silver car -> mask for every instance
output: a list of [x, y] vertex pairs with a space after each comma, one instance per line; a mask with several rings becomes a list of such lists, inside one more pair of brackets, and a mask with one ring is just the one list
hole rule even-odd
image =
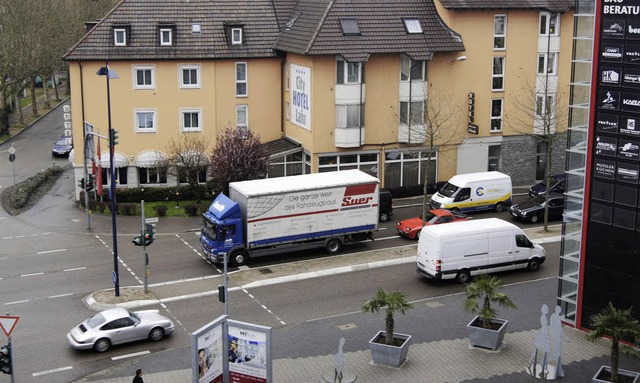
[[158, 310], [148, 310], [131, 312], [124, 308], [118, 307], [99, 312], [72, 329], [67, 335], [70, 345], [76, 349], [93, 349], [99, 353], [108, 350], [110, 346], [125, 343], [146, 339], [157, 341], [172, 333], [175, 328], [174, 323], [168, 318], [160, 314]]

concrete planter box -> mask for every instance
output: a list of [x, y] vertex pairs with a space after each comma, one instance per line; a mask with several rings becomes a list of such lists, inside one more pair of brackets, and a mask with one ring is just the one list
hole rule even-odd
[[490, 322], [495, 325], [496, 329], [489, 329], [482, 327], [481, 323], [482, 321], [478, 315], [471, 320], [467, 326], [467, 331], [470, 342], [472, 346], [495, 350], [501, 345], [505, 334], [508, 322], [507, 320], [498, 319], [494, 319]]
[[399, 367], [406, 358], [412, 336], [398, 333], [393, 333], [393, 338], [402, 342], [401, 346], [388, 345], [383, 342], [387, 332], [381, 331], [380, 330], [369, 342], [369, 344], [372, 356], [373, 362], [377, 364], [382, 364], [395, 367]]
[[[635, 383], [640, 382], [640, 373], [632, 371], [622, 369], [618, 369], [618, 374], [619, 378], [627, 377], [627, 380], [620, 380], [620, 382], [628, 382]], [[611, 368], [608, 366], [601, 366], [600, 368], [594, 376], [592, 380], [593, 383], [611, 383], [611, 380], [606, 379], [601, 377], [603, 374], [610, 377]]]

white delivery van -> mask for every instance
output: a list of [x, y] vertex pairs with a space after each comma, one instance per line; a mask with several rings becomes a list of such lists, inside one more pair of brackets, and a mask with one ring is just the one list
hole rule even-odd
[[418, 245], [417, 264], [417, 272], [429, 278], [440, 279], [451, 279], [455, 278], [462, 283], [468, 282], [471, 276], [481, 274], [521, 268], [527, 268], [532, 271], [536, 271], [545, 260], [545, 251], [542, 246], [532, 243], [520, 228], [509, 222], [496, 218], [483, 219], [466, 221], [443, 225], [432, 225], [426, 226], [422, 229]]
[[496, 171], [484, 172], [463, 174], [454, 176], [436, 193], [431, 197], [430, 206], [432, 209], [443, 208], [460, 210], [466, 212], [495, 209], [498, 212], [504, 211], [505, 207], [511, 205], [512, 199], [512, 185], [510, 176]]

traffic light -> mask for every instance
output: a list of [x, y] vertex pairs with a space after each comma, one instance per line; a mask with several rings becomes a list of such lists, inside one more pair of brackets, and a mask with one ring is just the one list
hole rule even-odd
[[218, 288], [218, 298], [220, 302], [225, 303], [226, 299], [225, 290], [225, 286], [223, 285], [219, 285]]
[[120, 131], [113, 129], [111, 129], [110, 132], [110, 145], [113, 146], [117, 145], [118, 143], [118, 132]]
[[90, 191], [94, 190], [95, 185], [93, 176], [92, 174], [88, 174], [88, 178], [86, 184], [86, 191]]
[[145, 246], [148, 246], [153, 243], [156, 238], [156, 226], [157, 225], [149, 223], [145, 224], [145, 229], [144, 236]]
[[132, 243], [137, 246], [142, 246], [143, 244], [143, 236], [138, 236], [133, 239]]
[[12, 374], [11, 347], [8, 343], [0, 348], [0, 369], [3, 373], [8, 374]]
[[78, 187], [83, 190], [85, 190], [86, 185], [85, 184], [85, 180], [83, 177], [82, 179], [78, 181]]

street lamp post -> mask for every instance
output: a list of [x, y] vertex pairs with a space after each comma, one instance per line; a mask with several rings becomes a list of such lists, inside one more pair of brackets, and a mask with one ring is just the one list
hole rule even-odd
[[113, 254], [113, 264], [114, 262], [113, 279], [115, 296], [120, 296], [119, 287], [118, 256], [117, 241], [116, 218], [116, 188], [114, 159], [115, 133], [112, 127], [110, 97], [110, 78], [117, 79], [119, 77], [116, 72], [109, 69], [107, 60], [106, 66], [100, 68], [97, 74], [106, 76], [107, 100], [108, 126], [109, 136], [109, 147], [110, 173], [111, 177], [110, 184], [111, 211], [112, 217]]

